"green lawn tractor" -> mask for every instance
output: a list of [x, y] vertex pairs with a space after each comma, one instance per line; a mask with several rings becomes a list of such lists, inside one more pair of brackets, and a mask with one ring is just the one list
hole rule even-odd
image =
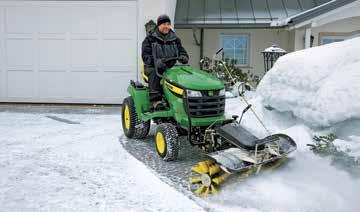
[[[161, 84], [163, 92], [163, 98], [166, 102], [164, 110], [152, 110], [149, 94], [149, 90], [147, 86], [139, 82], [130, 81], [127, 91], [131, 95], [124, 99], [122, 107], [122, 124], [125, 136], [135, 139], [145, 138], [149, 132], [151, 120], [157, 125], [154, 137], [157, 154], [165, 161], [173, 161], [177, 159], [179, 148], [179, 136], [186, 136], [191, 145], [200, 147], [209, 156], [209, 160], [200, 162], [191, 169], [196, 176], [191, 176], [190, 181], [196, 195], [206, 195], [216, 193], [219, 185], [233, 173], [238, 172], [242, 173], [254, 170], [258, 172], [264, 165], [283, 160], [288, 154], [296, 149], [296, 144], [289, 136], [282, 134], [272, 134], [264, 138], [260, 139], [253, 135], [240, 125], [241, 119], [245, 112], [250, 109], [251, 104], [243, 110], [241, 117], [234, 115], [230, 118], [226, 118], [224, 114], [225, 106], [225, 93], [224, 84], [212, 74], [192, 67], [188, 65], [177, 65], [165, 71], [163, 75], [157, 74], [162, 77]], [[147, 77], [142, 70], [145, 82]], [[170, 58], [167, 60], [177, 60], [177, 58]]]

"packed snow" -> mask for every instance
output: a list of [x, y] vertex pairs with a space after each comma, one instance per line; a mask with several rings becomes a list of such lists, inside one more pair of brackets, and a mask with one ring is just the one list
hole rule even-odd
[[[163, 182], [150, 170], [123, 149], [119, 142], [119, 138], [122, 134], [121, 125], [121, 117], [119, 113], [106, 115], [92, 114], [64, 114], [0, 112], [0, 211], [202, 211], [203, 209], [194, 202]], [[61, 120], [67, 120], [80, 124], [68, 124], [72, 122], [63, 122], [48, 117], [57, 117]]]
[[307, 122], [307, 124], [314, 126], [329, 126], [346, 120], [360, 118], [360, 73], [359, 69], [360, 65], [360, 56], [359, 52], [360, 42], [360, 38], [355, 38], [342, 42], [338, 42], [309, 49], [294, 52], [279, 58], [272, 69], [267, 73], [260, 83], [257, 90], [258, 96], [262, 97], [263, 104], [270, 106], [281, 112], [291, 112], [297, 117]]

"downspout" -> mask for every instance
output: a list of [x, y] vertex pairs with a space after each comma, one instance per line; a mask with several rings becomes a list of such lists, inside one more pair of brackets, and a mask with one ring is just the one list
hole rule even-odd
[[[199, 51], [200, 61], [203, 58], [204, 54], [203, 48], [204, 38], [204, 28], [200, 28], [200, 42], [197, 35], [197, 31], [196, 28], [193, 28], [192, 30], [193, 38], [195, 42], [196, 45], [199, 46]], [[200, 69], [202, 69], [203, 68], [201, 62], [200, 65]]]
[[[203, 42], [204, 44], [204, 28], [201, 28], [200, 31], [200, 60], [202, 59], [204, 55], [204, 50], [203, 52], [204, 47]], [[203, 66], [201, 62], [200, 67], [200, 69], [203, 69]]]

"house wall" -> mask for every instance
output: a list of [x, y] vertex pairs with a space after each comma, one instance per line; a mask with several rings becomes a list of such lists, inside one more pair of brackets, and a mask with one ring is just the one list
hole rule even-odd
[[[356, 17], [353, 17], [340, 20], [330, 23], [317, 27], [312, 27], [311, 29], [311, 33], [314, 37], [314, 41], [313, 46], [319, 46], [321, 41], [320, 38], [320, 34], [323, 33], [331, 33], [348, 35], [355, 34], [359, 34], [360, 32], [360, 16]], [[302, 28], [300, 29], [293, 30], [294, 34], [295, 32], [295, 50], [299, 50], [304, 49], [304, 38], [305, 30], [306, 29]]]
[[[282, 29], [204, 29], [204, 56], [211, 58], [216, 51], [220, 48], [220, 34], [250, 34], [250, 49], [249, 66], [242, 69], [249, 70], [253, 73], [261, 77], [263, 76], [264, 72], [264, 66], [263, 57], [261, 53], [264, 49], [270, 46], [275, 43], [287, 51], [294, 51], [294, 32], [289, 31]], [[191, 29], [176, 29], [176, 33], [181, 39], [184, 46], [190, 55], [190, 64], [194, 66], [199, 67], [200, 54], [200, 48], [195, 43], [193, 37], [193, 33]], [[200, 30], [197, 30], [197, 35], [200, 39]]]
[[321, 33], [342, 33], [351, 35], [352, 33], [356, 34], [360, 34], [360, 17], [354, 17], [342, 20], [341, 20], [318, 27], [312, 29], [312, 34], [314, 37], [314, 46], [319, 46], [321, 41], [319, 36], [320, 34]]
[[295, 29], [297, 30], [293, 30], [294, 36], [294, 51], [295, 51], [299, 50], [304, 49], [305, 44], [304, 43], [305, 29]]

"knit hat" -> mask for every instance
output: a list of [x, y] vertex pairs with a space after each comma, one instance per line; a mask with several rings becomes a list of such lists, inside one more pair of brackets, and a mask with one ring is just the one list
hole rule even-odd
[[167, 22], [171, 23], [170, 17], [168, 15], [164, 14], [162, 15], [160, 15], [157, 19], [157, 26], [161, 25], [162, 24]]

